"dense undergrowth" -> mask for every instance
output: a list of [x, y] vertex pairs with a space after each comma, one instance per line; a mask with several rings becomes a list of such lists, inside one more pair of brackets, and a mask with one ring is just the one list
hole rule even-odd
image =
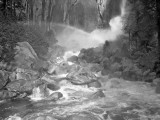
[[39, 57], [42, 58], [47, 54], [49, 45], [50, 45], [50, 41], [48, 39], [53, 35], [48, 35], [46, 31], [41, 28], [40, 26], [36, 25], [31, 25], [20, 23], [8, 21], [4, 19], [3, 21], [0, 21], [0, 49], [0, 61], [8, 62], [8, 63], [14, 60], [15, 50], [16, 49], [14, 49], [18, 42], [22, 42], [25, 41], [29, 43], [33, 48]]

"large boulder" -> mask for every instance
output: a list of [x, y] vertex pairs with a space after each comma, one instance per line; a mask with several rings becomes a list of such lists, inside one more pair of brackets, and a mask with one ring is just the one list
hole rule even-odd
[[66, 60], [74, 63], [78, 63], [78, 57], [76, 56], [72, 56]]
[[98, 91], [88, 97], [90, 99], [94, 100], [95, 99], [104, 98], [105, 96], [104, 92], [102, 90], [98, 90]]
[[33, 62], [34, 61], [38, 58], [37, 55], [31, 45], [27, 42], [19, 42], [16, 47], [15, 49], [18, 51], [16, 51], [15, 60], [16, 62], [19, 67], [24, 68], [30, 68], [30, 67]]
[[12, 98], [17, 96], [18, 95], [14, 92], [9, 91], [5, 90], [1, 90], [3, 91], [0, 91], [0, 100], [3, 100]]
[[49, 97], [48, 96], [46, 100], [52, 100], [56, 101], [63, 97], [63, 94], [60, 92], [56, 92], [52, 93]]
[[23, 54], [27, 56], [25, 57], [29, 57], [33, 59], [37, 59], [38, 58], [36, 53], [32, 47], [28, 42], [19, 42], [17, 47], [16, 48], [18, 53], [22, 53]]
[[48, 69], [49, 65], [48, 62], [40, 59], [39, 58], [34, 50], [31, 45], [27, 42], [19, 42], [16, 47], [17, 52], [16, 50], [15, 60], [17, 64], [17, 66], [21, 68], [28, 69], [32, 68], [33, 70], [40, 71], [41, 68]]
[[47, 84], [46, 87], [53, 91], [56, 91], [60, 89], [60, 87], [54, 84]]
[[94, 81], [88, 84], [88, 87], [99, 88], [102, 86], [100, 82], [97, 80], [98, 81]]
[[88, 83], [92, 83], [91, 82], [96, 80], [97, 79], [95, 75], [91, 72], [83, 68], [80, 69], [80, 70], [72, 72], [67, 75], [67, 77], [71, 82], [72, 84], [77, 85], [85, 85], [86, 84], [87, 86]]
[[15, 80], [17, 81], [13, 81], [7, 84], [6, 89], [8, 89], [8, 91], [23, 92], [21, 93], [25, 92], [30, 93], [34, 87], [40, 86], [40, 85], [44, 84], [42, 81], [38, 80], [27, 80], [29, 81], [23, 80]]

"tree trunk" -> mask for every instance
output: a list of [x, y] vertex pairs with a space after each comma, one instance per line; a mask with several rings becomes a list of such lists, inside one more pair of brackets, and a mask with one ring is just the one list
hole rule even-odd
[[29, 14], [29, 18], [33, 23], [33, 8], [34, 4], [33, 6], [33, 0], [30, 0], [30, 5], [29, 3], [30, 10]]
[[3, 5], [2, 3], [3, 8], [2, 8], [4, 16], [6, 15], [6, 2], [8, 1], [4, 0], [3, 1]]
[[10, 0], [11, 11], [11, 15], [13, 18], [13, 5], [12, 7], [13, 2], [14, 1]]
[[49, 0], [48, 12], [47, 21], [47, 22], [51, 22], [51, 14], [52, 2], [53, 1]]
[[49, 0], [48, 11], [47, 20], [48, 28], [50, 31], [50, 26], [51, 18], [51, 14], [52, 4], [52, 0]]
[[42, 17], [41, 21], [44, 21], [45, 17], [45, 4], [46, 4], [45, 0], [42, 0]]
[[[158, 60], [159, 61], [155, 62], [154, 69], [156, 71], [157, 77], [160, 77], [160, 1], [158, 0], [156, 0], [156, 5], [157, 19], [157, 25], [158, 39]], [[159, 86], [160, 85], [156, 86], [159, 87]]]
[[54, 16], [54, 12], [56, 5], [57, 4], [52, 4], [51, 14], [50, 17], [50, 21], [52, 21]]
[[16, 19], [16, 10], [15, 1], [14, 1], [13, 5], [14, 9], [13, 7], [14, 11], [14, 15]]
[[75, 0], [72, 4], [71, 0], [68, 0], [67, 3], [67, 9], [66, 13], [64, 17], [64, 21], [63, 19], [64, 23], [67, 23], [67, 21], [69, 18], [70, 13], [73, 7], [75, 6], [78, 1], [79, 0]]

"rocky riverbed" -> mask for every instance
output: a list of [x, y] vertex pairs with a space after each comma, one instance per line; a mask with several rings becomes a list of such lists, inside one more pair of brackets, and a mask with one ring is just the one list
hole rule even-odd
[[89, 87], [86, 85], [81, 86], [79, 85], [74, 85], [65, 79], [61, 81], [56, 89], [52, 89], [55, 87], [54, 84], [49, 83], [48, 88], [44, 91], [43, 87], [38, 87], [33, 89], [33, 93], [29, 96], [27, 98], [11, 100], [4, 101], [0, 103], [0, 115], [1, 119], [10, 120], [160, 120], [160, 96], [154, 93], [154, 88], [150, 85], [145, 83], [139, 82], [128, 82], [121, 79], [114, 78], [110, 79], [103, 77], [99, 80], [103, 87], [97, 88], [93, 87]]
[[[17, 60], [19, 64], [19, 68], [17, 68], [15, 73], [17, 77], [14, 77], [14, 74], [9, 74], [2, 69], [0, 78], [1, 82], [0, 87], [0, 120], [160, 120], [160, 95], [155, 92], [155, 86], [150, 83], [140, 82], [127, 81], [120, 78], [116, 78], [107, 76], [103, 76], [90, 70], [87, 64], [81, 64], [73, 63], [63, 60], [63, 59], [55, 61], [48, 66], [42, 61], [38, 60], [35, 53], [34, 55], [28, 52], [30, 50], [26, 47], [23, 54], [27, 55], [27, 57], [20, 61], [20, 56]], [[43, 69], [40, 68], [46, 68], [47, 66], [48, 70], [47, 73], [43, 73]], [[25, 42], [24, 46], [28, 46], [26, 44]], [[29, 64], [23, 64], [27, 62]]]

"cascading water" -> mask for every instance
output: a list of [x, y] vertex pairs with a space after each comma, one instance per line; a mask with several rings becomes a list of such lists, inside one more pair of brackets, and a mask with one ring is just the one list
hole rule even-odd
[[[147, 84], [141, 83], [124, 81], [124, 80], [116, 78], [110, 79], [108, 77], [99, 75], [97, 81], [103, 86], [96, 87], [95, 82], [94, 84], [86, 83], [88, 84], [77, 85], [73, 82], [76, 82], [76, 78], [78, 82], [85, 81], [86, 75], [88, 81], [89, 77], [85, 73], [83, 69], [81, 74], [73, 76], [75, 80], [71, 81], [73, 78], [68, 79], [64, 77], [69, 73], [65, 74], [47, 75], [42, 78], [45, 82], [45, 86], [35, 87], [31, 96], [25, 102], [24, 99], [21, 101], [12, 100], [2, 104], [0, 104], [0, 119], [5, 120], [64, 120], [121, 120], [130, 119], [132, 120], [137, 119], [148, 120], [145, 118], [149, 112], [153, 113], [155, 109], [151, 109], [147, 112], [149, 104], [158, 111], [157, 106], [160, 106], [160, 97], [156, 95], [153, 91], [152, 87], [145, 85]], [[90, 33], [84, 31], [76, 28], [64, 25], [58, 24], [52, 25], [56, 33], [56, 37], [59, 41], [59, 44], [67, 48], [67, 50], [62, 58], [62, 56], [56, 59], [57, 65], [50, 71], [52, 72], [57, 68], [64, 62], [68, 62], [67, 59], [73, 55], [77, 56], [79, 54], [79, 50], [83, 48], [97, 47], [100, 44], [104, 43], [105, 40], [115, 40], [119, 35], [123, 34], [122, 30], [122, 23], [121, 21], [122, 17], [125, 13], [125, 0], [123, 0], [121, 7], [121, 15], [115, 17], [110, 20], [110, 29], [102, 30], [97, 29]], [[150, 120], [155, 120], [154, 118], [159, 115], [152, 114], [147, 117], [150, 117]], [[75, 62], [73, 66], [68, 64], [68, 67], [77, 67]], [[77, 72], [74, 68], [75, 72]]]
[[117, 37], [123, 34], [122, 27], [123, 29], [122, 18], [125, 14], [125, 8], [126, 0], [122, 0], [121, 7], [121, 14], [118, 16], [112, 18], [109, 23], [110, 27], [109, 29], [97, 29], [92, 32], [91, 33], [92, 36], [100, 39], [101, 40], [100, 43], [104, 43], [106, 41], [104, 40], [112, 41], [116, 40]]
[[75, 51], [77, 52], [71, 51], [66, 51], [63, 57], [65, 61], [72, 56], [78, 56], [80, 52], [81, 51]]
[[[106, 40], [111, 41], [117, 40], [116, 39], [117, 37], [123, 34], [122, 29], [123, 25], [122, 24], [122, 18], [125, 14], [125, 8], [126, 0], [122, 0], [121, 7], [121, 14], [118, 16], [112, 18], [109, 23], [110, 27], [111, 28], [105, 29], [96, 29], [90, 33], [87, 32], [81, 29], [76, 28], [71, 26], [60, 24], [53, 24], [53, 27], [52, 27], [55, 31], [55, 35], [58, 41], [58, 44], [64, 47], [68, 50], [80, 51], [83, 48], [88, 48], [95, 47], [99, 46], [99, 45], [104, 43]], [[104, 10], [107, 6], [102, 9], [102, 12], [104, 12]], [[106, 5], [107, 0], [104, 2]]]
[[36, 87], [38, 88], [34, 88], [32, 92], [32, 95], [29, 97], [34, 101], [38, 101], [43, 99], [44, 97], [43, 93], [41, 92], [40, 87]]

